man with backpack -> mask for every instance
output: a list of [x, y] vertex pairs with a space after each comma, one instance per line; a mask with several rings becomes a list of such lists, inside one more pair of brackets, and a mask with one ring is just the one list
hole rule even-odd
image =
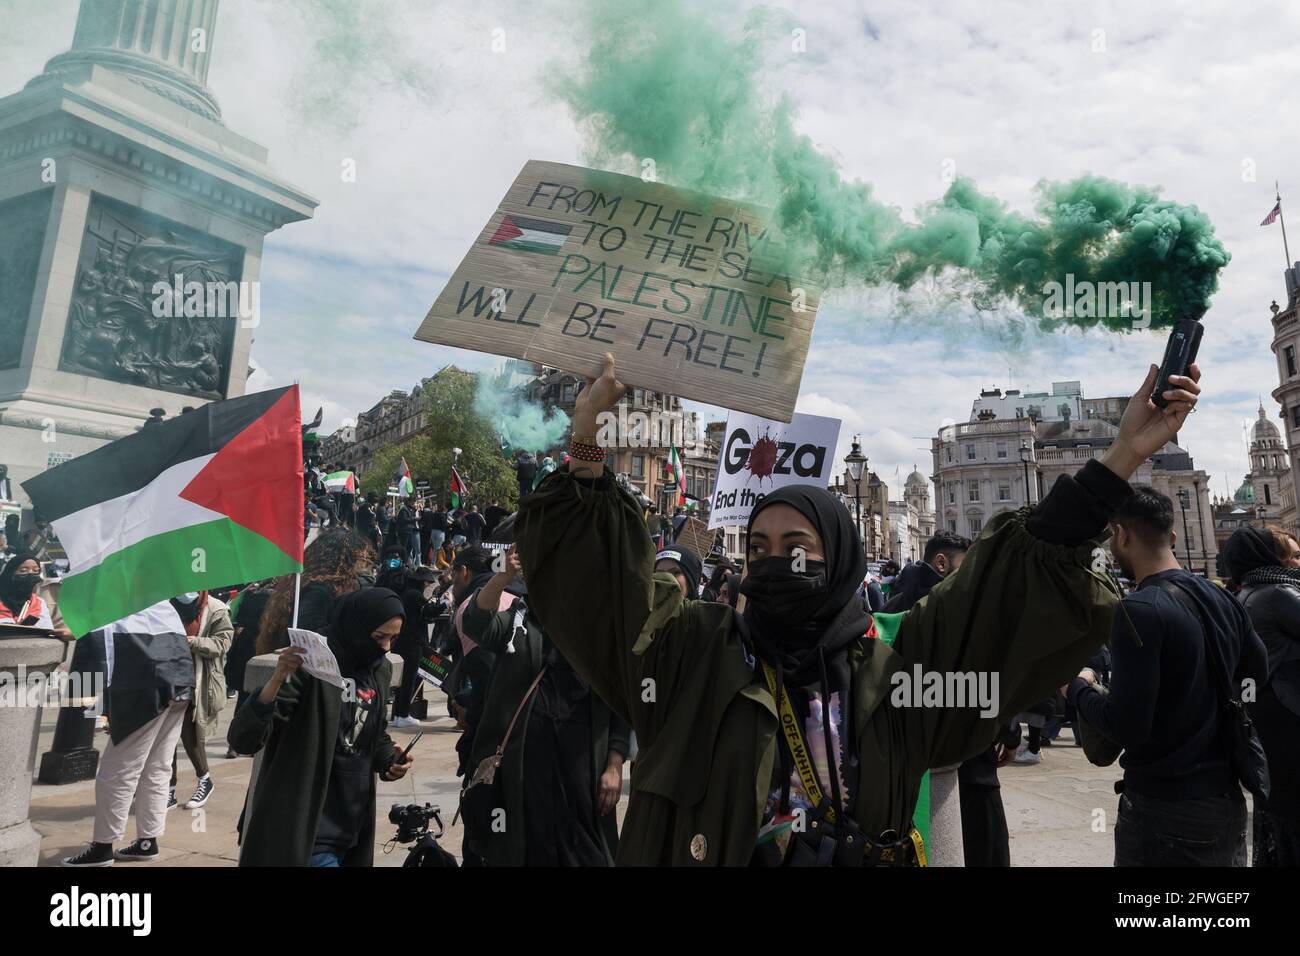
[[1244, 866], [1246, 862], [1246, 806], [1240, 785], [1253, 783], [1234, 756], [1241, 727], [1234, 724], [1231, 700], [1254, 700], [1245, 690], [1264, 683], [1267, 672], [1266, 650], [1241, 606], [1223, 590], [1181, 568], [1176, 557], [1172, 500], [1149, 486], [1135, 485], [1133, 494], [1111, 518], [1111, 551], [1123, 574], [1138, 584], [1115, 616], [1111, 640], [1112, 678], [1108, 693], [1099, 688], [1096, 674], [1086, 667], [1068, 688], [1068, 698], [1087, 727], [1122, 748], [1119, 810], [1115, 828], [1115, 866]]

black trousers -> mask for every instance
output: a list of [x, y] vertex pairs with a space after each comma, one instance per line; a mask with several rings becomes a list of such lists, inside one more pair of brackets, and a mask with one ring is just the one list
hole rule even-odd
[[1118, 816], [1115, 827], [1115, 866], [1246, 866], [1246, 806], [1244, 796], [1238, 791], [1220, 796], [1171, 800], [1158, 799], [1127, 791], [1120, 796]]

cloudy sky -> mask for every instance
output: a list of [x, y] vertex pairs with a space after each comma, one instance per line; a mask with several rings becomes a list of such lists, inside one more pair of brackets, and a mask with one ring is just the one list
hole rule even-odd
[[[1242, 426], [1277, 384], [1267, 306], [1284, 293], [1278, 225], [1261, 228], [1277, 178], [1300, 231], [1300, 142], [1288, 107], [1296, 91], [1300, 7], [1283, 2], [999, 2], [818, 0], [781, 6], [806, 33], [807, 55], [781, 58], [764, 80], [797, 102], [800, 128], [851, 177], [872, 183], [878, 197], [909, 213], [942, 194], [950, 167], [1029, 214], [1035, 182], [1091, 172], [1131, 183], [1161, 185], [1167, 198], [1203, 208], [1233, 256], [1208, 316], [1202, 350], [1207, 395], [1181, 439], [1221, 494], [1246, 468]], [[411, 0], [222, 0], [208, 79], [229, 128], [269, 148], [272, 169], [322, 202], [315, 218], [268, 236], [263, 264], [262, 321], [253, 348], [256, 388], [301, 382], [305, 408], [324, 404], [326, 429], [450, 362], [475, 370], [495, 363], [489, 356], [413, 342], [410, 336], [525, 160], [584, 161], [584, 144], [571, 115], [543, 92], [542, 74], [577, 57], [585, 35], [577, 5], [560, 1], [459, 3]], [[980, 387], [1048, 388], [1052, 381], [1079, 380], [1090, 397], [1132, 392], [1163, 347], [1163, 334], [1057, 333], [1012, 346], [974, 325], [896, 316], [874, 296], [842, 295], [824, 304], [803, 380], [799, 410], [844, 418], [841, 456], [857, 431], [874, 468], [892, 485], [917, 462], [928, 473], [928, 439], [945, 420], [965, 420]], [[71, 42], [75, 0], [0, 0], [0, 94], [14, 91]], [[712, 0], [707, 5], [724, 25], [748, 5]], [[355, 160], [356, 182], [343, 182], [344, 161]]]

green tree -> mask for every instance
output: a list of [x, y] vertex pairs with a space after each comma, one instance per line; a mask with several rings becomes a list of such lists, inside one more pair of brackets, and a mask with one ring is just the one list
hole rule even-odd
[[426, 430], [402, 442], [386, 447], [375, 454], [372, 465], [361, 479], [361, 491], [385, 495], [400, 461], [404, 456], [414, 478], [429, 481], [432, 493], [444, 506], [448, 503], [454, 447], [462, 450], [456, 467], [469, 487], [468, 502], [483, 507], [495, 499], [511, 511], [517, 506], [517, 483], [513, 469], [507, 460], [492, 425], [473, 410], [477, 376], [454, 368], [448, 368], [429, 379], [423, 395], [428, 424]]

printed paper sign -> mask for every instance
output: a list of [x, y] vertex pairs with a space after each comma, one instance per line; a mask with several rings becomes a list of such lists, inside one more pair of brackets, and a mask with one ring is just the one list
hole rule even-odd
[[304, 650], [302, 669], [317, 678], [340, 688], [344, 685], [336, 657], [329, 648], [325, 637], [317, 632], [295, 628], [287, 628], [291, 645]]
[[821, 292], [774, 226], [754, 207], [636, 178], [558, 163], [529, 160], [416, 332], [416, 339], [520, 358], [584, 375], [598, 374], [605, 351], [614, 353], [621, 382], [786, 421], [792, 416]]
[[451, 668], [450, 662], [444, 657], [436, 652], [431, 651], [420, 657], [418, 665], [418, 676], [435, 687], [440, 689], [448, 676]]
[[712, 498], [709, 529], [730, 525], [745, 526], [756, 503], [775, 489], [794, 484], [810, 484], [827, 488], [835, 465], [835, 455], [841, 424], [841, 420], [797, 413], [788, 424], [733, 411], [728, 416], [725, 438], [721, 448], [716, 482]]

